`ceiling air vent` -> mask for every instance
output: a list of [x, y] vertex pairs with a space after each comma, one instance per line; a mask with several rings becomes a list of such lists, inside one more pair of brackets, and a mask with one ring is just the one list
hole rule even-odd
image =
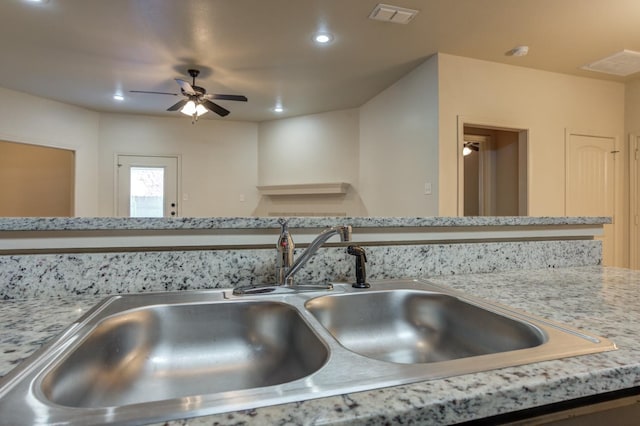
[[621, 76], [627, 76], [635, 73], [640, 72], [640, 52], [637, 52], [629, 50], [623, 50], [612, 55], [581, 67], [581, 69], [611, 74]]
[[369, 16], [370, 19], [401, 24], [407, 24], [416, 16], [419, 11], [418, 10], [408, 9], [386, 4], [378, 4], [374, 9]]

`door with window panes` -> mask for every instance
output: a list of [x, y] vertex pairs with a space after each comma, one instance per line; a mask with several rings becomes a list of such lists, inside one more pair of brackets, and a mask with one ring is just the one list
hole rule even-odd
[[178, 215], [178, 157], [170, 156], [149, 156], [117, 155], [117, 192], [116, 196], [117, 204], [116, 209], [118, 217], [174, 217]]

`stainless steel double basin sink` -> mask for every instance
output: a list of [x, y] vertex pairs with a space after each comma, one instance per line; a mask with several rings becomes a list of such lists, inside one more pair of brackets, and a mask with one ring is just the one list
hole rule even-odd
[[0, 382], [0, 424], [140, 424], [238, 410], [366, 390], [614, 349], [612, 341], [418, 280], [373, 281], [371, 289], [353, 289], [349, 284], [334, 284], [333, 291], [280, 293], [237, 297], [227, 290], [219, 290], [114, 296], [104, 300]]

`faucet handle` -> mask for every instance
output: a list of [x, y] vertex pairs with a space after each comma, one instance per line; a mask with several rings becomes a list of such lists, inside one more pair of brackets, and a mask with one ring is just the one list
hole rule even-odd
[[352, 235], [352, 226], [350, 225], [346, 225], [348, 226], [343, 226], [341, 230], [341, 240], [344, 241], [351, 241]]
[[[291, 252], [287, 255], [293, 257], [293, 250], [294, 246], [292, 237], [288, 229], [288, 220], [281, 218], [277, 222], [281, 225], [281, 229], [277, 244], [276, 246], [279, 252]], [[292, 258], [291, 261], [285, 263], [292, 263]]]
[[286, 278], [289, 271], [294, 262], [294, 251], [295, 245], [292, 237], [288, 230], [288, 220], [281, 218], [277, 221], [281, 226], [281, 231], [276, 244], [277, 253], [276, 276], [276, 282], [280, 285], [285, 284], [287, 280]]

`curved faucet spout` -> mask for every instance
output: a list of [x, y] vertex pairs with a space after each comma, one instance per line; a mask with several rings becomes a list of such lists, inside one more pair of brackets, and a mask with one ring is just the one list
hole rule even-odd
[[291, 266], [283, 277], [282, 281], [277, 284], [292, 285], [293, 283], [293, 277], [296, 272], [305, 265], [308, 261], [326, 241], [335, 235], [339, 235], [342, 242], [346, 242], [351, 241], [352, 226], [345, 226], [339, 225], [341, 226], [335, 226], [325, 230], [314, 239], [309, 246], [297, 260]]

